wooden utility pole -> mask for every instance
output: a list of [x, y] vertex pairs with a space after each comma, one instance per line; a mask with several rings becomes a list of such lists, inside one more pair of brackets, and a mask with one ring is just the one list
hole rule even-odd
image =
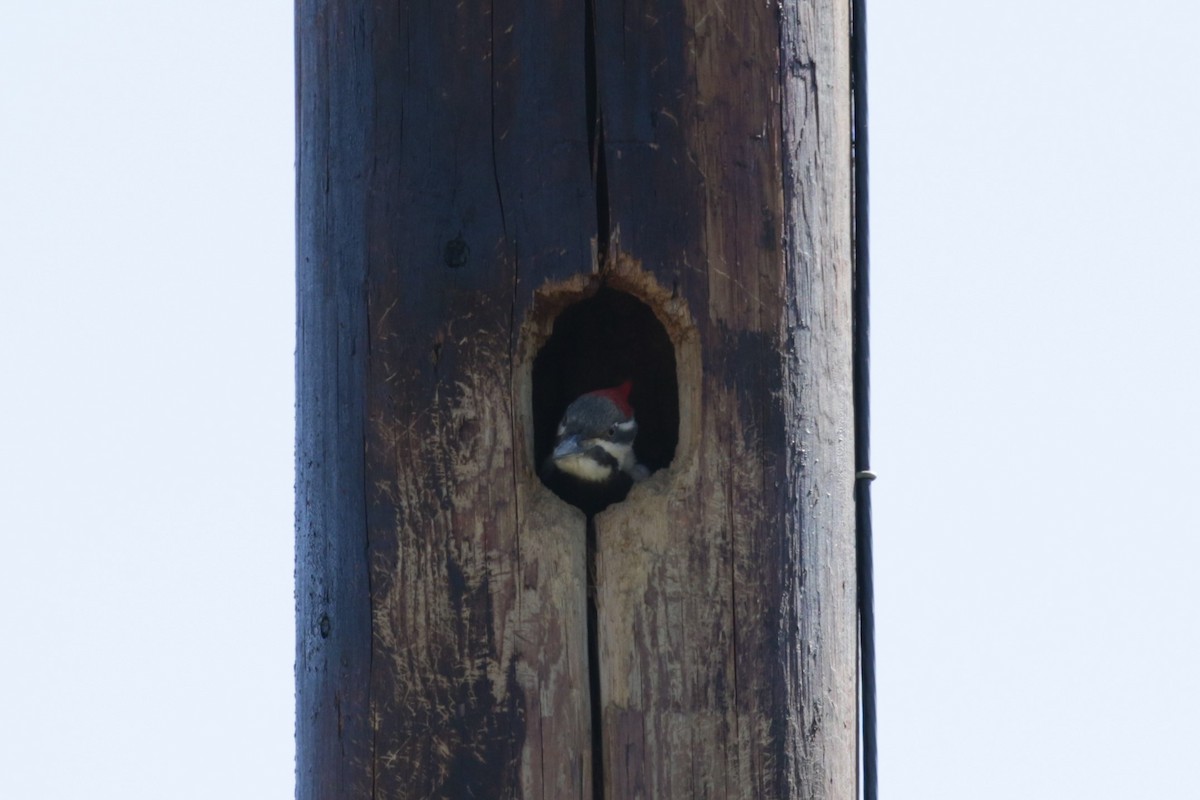
[[[856, 790], [856, 674], [851, 331], [849, 10], [845, 0], [721, 3], [714, 0], [414, 2], [399, 0], [298, 0], [297, 704], [298, 798], [854, 798]], [[640, 455], [655, 474], [593, 521], [549, 492], [536, 476], [558, 416], [575, 393], [632, 378]]]

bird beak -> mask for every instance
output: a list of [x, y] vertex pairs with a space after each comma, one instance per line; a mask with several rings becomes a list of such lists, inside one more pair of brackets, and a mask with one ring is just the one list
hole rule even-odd
[[557, 460], [583, 452], [585, 448], [581, 447], [580, 437], [577, 435], [571, 435], [558, 442], [552, 454], [552, 458]]

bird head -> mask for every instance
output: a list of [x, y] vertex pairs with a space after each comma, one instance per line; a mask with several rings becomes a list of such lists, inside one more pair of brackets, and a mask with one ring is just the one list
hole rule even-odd
[[637, 464], [633, 446], [638, 428], [629, 398], [632, 385], [629, 380], [615, 387], [593, 391], [580, 396], [568, 406], [559, 424], [550, 461], [555, 468], [581, 481], [600, 484], [620, 477], [619, 472], [634, 480], [644, 477], [645, 468]]

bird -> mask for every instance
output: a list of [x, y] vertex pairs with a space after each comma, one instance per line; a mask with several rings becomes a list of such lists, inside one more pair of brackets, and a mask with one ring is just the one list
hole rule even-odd
[[578, 507], [590, 516], [625, 498], [633, 484], [648, 477], [650, 471], [637, 461], [634, 448], [638, 427], [629, 399], [633, 383], [628, 380], [616, 386], [587, 392], [568, 404], [557, 428], [553, 450], [544, 462], [541, 472], [542, 481], [562, 499]]

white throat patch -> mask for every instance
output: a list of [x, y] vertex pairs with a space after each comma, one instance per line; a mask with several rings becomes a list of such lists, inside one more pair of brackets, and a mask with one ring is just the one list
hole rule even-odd
[[612, 468], [607, 465], [601, 464], [581, 453], [560, 458], [555, 461], [556, 466], [564, 472], [575, 476], [586, 481], [601, 482], [608, 480], [612, 474]]

